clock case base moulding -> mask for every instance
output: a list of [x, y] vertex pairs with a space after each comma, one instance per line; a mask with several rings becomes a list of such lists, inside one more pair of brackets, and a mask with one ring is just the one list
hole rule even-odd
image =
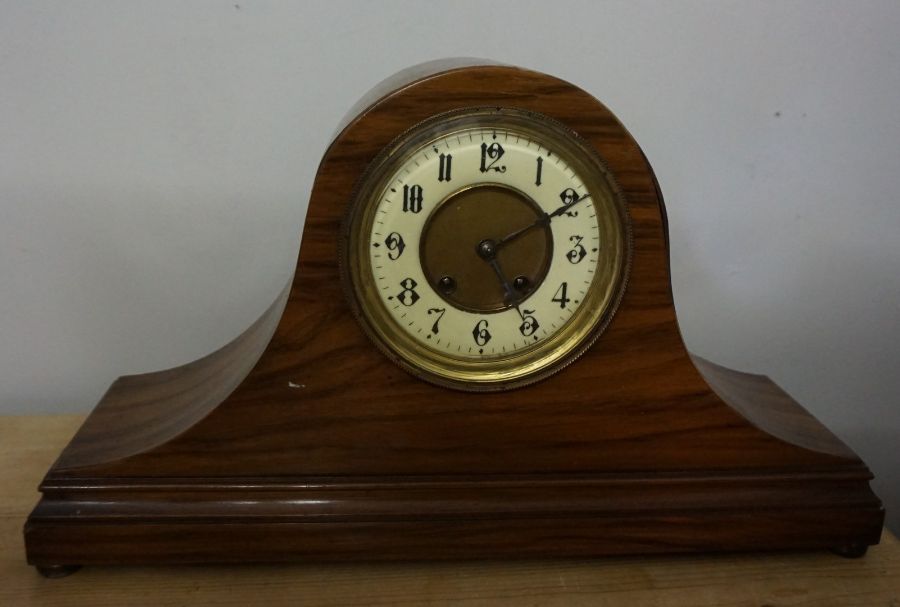
[[[856, 556], [879, 541], [884, 512], [869, 486], [871, 472], [851, 450], [766, 377], [731, 371], [689, 354], [679, 333], [671, 294], [665, 209], [651, 168], [635, 141], [607, 108], [581, 89], [553, 77], [514, 67], [462, 61], [426, 64], [394, 76], [361, 100], [325, 153], [313, 187], [295, 276], [263, 316], [231, 343], [209, 356], [175, 369], [116, 380], [39, 486], [43, 496], [24, 527], [28, 562], [49, 575], [60, 575], [80, 565], [567, 556], [738, 550], [829, 549]], [[616, 177], [628, 203], [634, 242], [631, 276], [621, 305], [600, 340], [569, 368], [532, 386], [504, 392], [471, 394], [433, 386], [399, 369], [369, 342], [352, 315], [341, 288], [336, 240], [355, 182], [378, 152], [400, 133], [434, 114], [474, 106], [514, 107], [546, 114], [575, 130], [595, 147]]]

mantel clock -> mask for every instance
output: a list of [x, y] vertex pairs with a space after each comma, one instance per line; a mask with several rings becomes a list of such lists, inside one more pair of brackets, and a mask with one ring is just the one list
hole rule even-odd
[[732, 371], [688, 353], [679, 334], [670, 286], [666, 216], [660, 189], [643, 151], [611, 112], [585, 91], [556, 77], [479, 60], [429, 63], [397, 74], [365, 96], [349, 114], [323, 157], [313, 186], [295, 275], [268, 310], [242, 334], [219, 350], [183, 367], [116, 380], [40, 485], [43, 496], [25, 526], [28, 560], [47, 575], [63, 574], [81, 565], [309, 560], [581, 556], [657, 552], [825, 548], [856, 556], [880, 538], [882, 505], [869, 488], [871, 473], [857, 456], [768, 378]]

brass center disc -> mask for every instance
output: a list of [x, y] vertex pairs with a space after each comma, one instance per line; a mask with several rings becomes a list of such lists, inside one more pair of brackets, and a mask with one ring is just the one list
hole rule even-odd
[[[425, 276], [438, 294], [451, 305], [464, 310], [484, 313], [499, 312], [510, 307], [499, 277], [489, 263], [477, 254], [478, 245], [487, 240], [496, 242], [508, 235], [534, 223], [544, 214], [533, 200], [517, 190], [496, 184], [471, 186], [452, 194], [439, 204], [428, 219], [422, 233], [420, 255]], [[519, 301], [523, 301], [540, 286], [550, 266], [553, 245], [551, 229], [546, 224], [530, 230], [501, 247], [495, 256], [499, 267], [510, 285], [515, 284], [515, 293]]]

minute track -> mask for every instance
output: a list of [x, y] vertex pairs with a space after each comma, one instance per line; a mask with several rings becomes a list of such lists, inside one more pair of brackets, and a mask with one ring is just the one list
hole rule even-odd
[[[545, 305], [541, 305], [539, 292], [516, 293], [500, 261], [494, 255], [486, 261], [502, 291], [502, 298], [507, 308], [514, 312], [515, 323], [502, 315], [488, 323], [493, 346], [479, 356], [489, 356], [491, 352], [502, 352], [508, 344], [510, 350], [522, 337], [520, 325], [527, 318], [521, 307], [523, 300], [535, 301], [533, 317], [546, 316]], [[525, 228], [507, 234], [500, 239], [498, 249], [504, 249], [537, 228], [552, 227], [553, 220], [590, 199], [591, 193], [583, 190], [583, 181], [575, 177], [576, 173], [557, 155], [553, 164], [557, 169], [548, 168], [543, 176], [541, 198], [546, 198], [547, 192], [568, 192], [581, 187], [578, 197], [563, 204], [541, 210], [540, 215]], [[413, 156], [411, 163], [399, 170], [408, 174], [403, 182], [420, 186], [425, 194], [425, 204], [440, 205], [433, 200], [441, 195], [434, 193], [436, 184], [426, 175], [434, 175], [438, 156], [430, 153], [431, 147], [438, 145], [452, 153], [455, 173], [468, 158], [470, 179], [479, 147], [461, 145], [461, 137], [444, 138], [431, 145], [426, 144], [421, 154]], [[511, 181], [516, 182], [514, 160], [520, 159], [522, 165], [530, 166], [529, 158], [543, 157], [547, 149], [529, 138], [509, 136], [509, 132], [482, 129], [472, 138], [476, 141], [503, 141], [505, 146], [497, 151], [509, 173], [505, 177]], [[446, 318], [447, 326], [456, 328], [455, 334], [468, 334], [466, 327], [475, 325], [481, 318], [477, 310], [461, 309], [457, 307], [456, 312]], [[412, 243], [426, 219], [391, 213], [391, 219], [385, 219], [385, 230], [399, 231], [397, 221], [405, 223], [412, 235], [404, 237]], [[419, 269], [405, 264], [395, 263], [394, 282], [408, 274], [423, 289], [428, 288], [431, 292], [429, 297], [440, 296]], [[387, 190], [382, 199], [387, 207], [393, 207], [399, 193]], [[586, 224], [580, 229], [597, 230], [597, 225]], [[567, 308], [563, 322], [575, 311], [571, 308]], [[564, 271], [559, 259], [549, 262]], [[548, 333], [545, 328], [538, 337], [543, 340]], [[492, 174], [491, 180], [504, 179], [498, 174]], [[589, 271], [585, 265], [581, 275], [588, 275]], [[490, 310], [484, 310], [481, 314], [496, 314]], [[566, 235], [553, 235], [555, 240]], [[464, 175], [456, 174], [457, 182]], [[436, 341], [429, 342], [438, 346]]]

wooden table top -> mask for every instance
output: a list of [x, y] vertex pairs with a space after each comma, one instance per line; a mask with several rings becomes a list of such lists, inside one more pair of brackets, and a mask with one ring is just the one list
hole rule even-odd
[[84, 417], [68, 416], [0, 416], [0, 561], [0, 606], [126, 605], [160, 606], [212, 603], [219, 605], [353, 605], [357, 606], [453, 604], [458, 605], [674, 606], [848, 606], [852, 605], [900, 607], [900, 542], [885, 529], [880, 545], [872, 547], [863, 559], [849, 560], [827, 553], [777, 553], [738, 555], [639, 557], [546, 561], [226, 566], [139, 567], [90, 567], [64, 579], [46, 580], [25, 563], [21, 526], [39, 497], [35, 487]]

